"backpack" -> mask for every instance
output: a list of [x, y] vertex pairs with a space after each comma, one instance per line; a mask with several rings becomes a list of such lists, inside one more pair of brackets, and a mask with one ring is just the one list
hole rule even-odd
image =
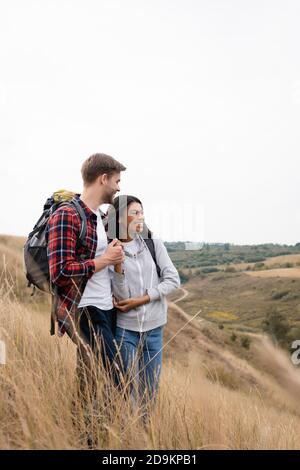
[[84, 211], [76, 199], [74, 199], [75, 193], [63, 190], [59, 190], [46, 200], [44, 205], [42, 214], [36, 223], [33, 229], [29, 234], [24, 247], [24, 262], [25, 274], [28, 281], [28, 287], [33, 286], [33, 295], [35, 288], [48, 293], [54, 293], [50, 281], [49, 267], [47, 253], [47, 246], [46, 233], [47, 225], [51, 215], [62, 205], [72, 205], [77, 211], [81, 219], [81, 229], [78, 241], [78, 246], [85, 244], [86, 230], [86, 217]]

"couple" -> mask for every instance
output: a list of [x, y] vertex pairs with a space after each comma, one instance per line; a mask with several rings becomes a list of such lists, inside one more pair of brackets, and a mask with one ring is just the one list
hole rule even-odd
[[[113, 371], [113, 379], [116, 386], [121, 386], [121, 374], [138, 377], [138, 397], [156, 398], [162, 362], [163, 328], [167, 320], [167, 305], [166, 296], [180, 286], [179, 274], [170, 259], [162, 240], [155, 238], [144, 222], [144, 215], [142, 203], [138, 198], [131, 196], [114, 196], [120, 190], [119, 186], [121, 174], [126, 168], [112, 157], [104, 154], [94, 154], [82, 164], [83, 192], [75, 197], [86, 215], [86, 235], [83, 243], [79, 243], [81, 227], [81, 220], [76, 208], [69, 204], [59, 207], [50, 218], [46, 233], [50, 278], [56, 293], [53, 313], [58, 323], [58, 331], [60, 336], [66, 332], [77, 345], [78, 357], [82, 358], [87, 345], [107, 370]], [[110, 203], [107, 216], [100, 209], [100, 205]], [[100, 355], [96, 356], [97, 344], [101, 343]]]

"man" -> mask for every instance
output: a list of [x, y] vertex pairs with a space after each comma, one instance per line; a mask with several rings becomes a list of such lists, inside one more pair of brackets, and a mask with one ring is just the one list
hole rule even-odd
[[[111, 287], [108, 266], [124, 262], [124, 253], [120, 242], [116, 239], [108, 244], [103, 222], [104, 214], [99, 210], [100, 205], [106, 203], [111, 204], [115, 195], [119, 190], [120, 174], [127, 169], [112, 157], [104, 154], [94, 154], [83, 163], [81, 171], [83, 182], [83, 190], [81, 194], [75, 196], [86, 216], [87, 224], [86, 238], [83, 244], [78, 244], [81, 227], [81, 219], [75, 207], [71, 204], [61, 206], [54, 212], [49, 221], [46, 234], [50, 276], [51, 281], [56, 289], [56, 304], [54, 308], [54, 314], [58, 322], [59, 334], [66, 332], [78, 346], [78, 362], [87, 364], [90, 353], [101, 354], [104, 367], [111, 369], [112, 364], [116, 365], [117, 350], [114, 338], [115, 314], [115, 309], [112, 302]], [[114, 371], [114, 380], [118, 384], [118, 376]], [[101, 342], [101, 350], [97, 349]]]

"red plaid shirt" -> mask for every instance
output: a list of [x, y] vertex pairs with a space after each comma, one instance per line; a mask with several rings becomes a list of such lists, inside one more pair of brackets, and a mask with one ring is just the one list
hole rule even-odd
[[[88, 280], [95, 273], [95, 265], [94, 260], [97, 244], [97, 216], [77, 195], [75, 197], [83, 209], [87, 218], [86, 246], [78, 245], [78, 240], [81, 227], [81, 218], [73, 205], [63, 206], [59, 207], [50, 218], [46, 229], [47, 251], [49, 265], [50, 279], [56, 288], [57, 293], [55, 301], [54, 314], [59, 324], [59, 335], [64, 334], [65, 328], [70, 320], [70, 316], [74, 320], [81, 297]], [[106, 216], [101, 212], [102, 219]]]

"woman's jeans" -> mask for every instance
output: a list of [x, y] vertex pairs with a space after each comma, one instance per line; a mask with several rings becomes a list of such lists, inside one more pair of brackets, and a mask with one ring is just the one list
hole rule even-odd
[[130, 384], [129, 387], [133, 403], [143, 407], [155, 402], [157, 393], [162, 364], [163, 330], [163, 326], [144, 332], [138, 332], [125, 329], [116, 326], [116, 340], [119, 346], [125, 372]]

